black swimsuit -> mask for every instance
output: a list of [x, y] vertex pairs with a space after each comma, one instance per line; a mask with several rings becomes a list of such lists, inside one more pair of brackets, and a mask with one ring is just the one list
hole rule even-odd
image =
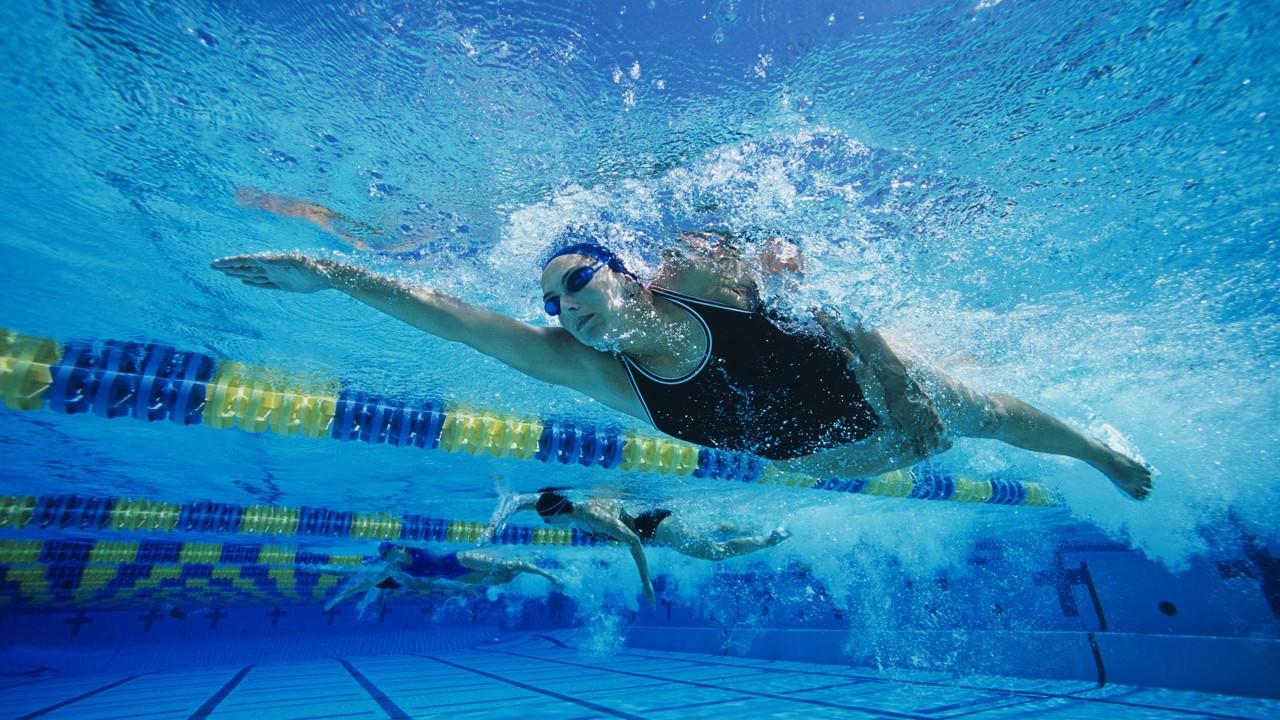
[[634, 518], [624, 513], [620, 517], [621, 521], [626, 525], [643, 541], [652, 541], [655, 537], [658, 526], [673, 513], [665, 509], [658, 509], [642, 513]]
[[654, 286], [650, 290], [689, 311], [702, 324], [707, 336], [707, 355], [695, 370], [681, 378], [663, 378], [647, 370], [624, 354], [619, 357], [653, 425], [663, 432], [692, 443], [720, 449], [752, 453], [773, 460], [793, 459], [867, 438], [879, 427], [879, 420], [865, 398], [843, 352], [823, 335], [785, 331], [763, 313], [741, 309], [680, 294]]

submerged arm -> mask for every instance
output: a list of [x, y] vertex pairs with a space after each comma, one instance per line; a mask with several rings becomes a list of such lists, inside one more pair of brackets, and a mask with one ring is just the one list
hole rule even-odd
[[528, 494], [504, 493], [499, 497], [499, 501], [495, 508], [487, 525], [477, 542], [478, 547], [493, 541], [496, 535], [504, 529], [510, 517], [516, 513], [522, 511], [535, 509], [540, 494], [534, 493]]
[[760, 275], [803, 274], [803, 262], [798, 245], [777, 237], [769, 238], [755, 257], [744, 258], [740, 251], [730, 243], [731, 236], [723, 233], [701, 232], [681, 235], [677, 239], [682, 248], [666, 252], [658, 282], [665, 287], [701, 298], [723, 302], [744, 309], [758, 305], [760, 297]]
[[527, 375], [543, 381], [572, 387], [593, 396], [601, 393], [594, 369], [600, 365], [599, 353], [578, 343], [563, 329], [532, 326], [510, 317], [474, 306], [442, 292], [383, 276], [353, 265], [296, 254], [260, 254], [234, 256], [213, 261], [212, 267], [255, 287], [309, 293], [327, 289], [336, 289], [377, 310], [443, 339], [465, 344]]
[[654, 592], [651, 581], [648, 566], [641, 539], [615, 515], [601, 509], [588, 506], [586, 511], [591, 526], [618, 541], [628, 546], [637, 568], [646, 598], [651, 606], [654, 602]]

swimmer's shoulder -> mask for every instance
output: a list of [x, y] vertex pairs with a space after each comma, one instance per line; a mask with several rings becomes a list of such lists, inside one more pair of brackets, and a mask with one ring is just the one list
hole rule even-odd
[[711, 257], [692, 255], [684, 252], [672, 251], [664, 255], [662, 264], [653, 280], [653, 285], [685, 295], [741, 309], [751, 309], [755, 308], [757, 295], [755, 281], [743, 273], [736, 263], [720, 262]]

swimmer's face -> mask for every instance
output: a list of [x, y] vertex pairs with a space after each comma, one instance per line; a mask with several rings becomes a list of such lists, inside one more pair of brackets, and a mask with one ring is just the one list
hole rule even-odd
[[[624, 312], [626, 301], [626, 284], [633, 281], [625, 275], [615, 271], [591, 257], [573, 254], [554, 258], [544, 269], [541, 278], [544, 304], [554, 299], [559, 301], [559, 313], [556, 317], [562, 327], [583, 344], [599, 349], [607, 348], [629, 329]], [[575, 274], [579, 280], [594, 266], [594, 273], [584, 285], [576, 288]]]

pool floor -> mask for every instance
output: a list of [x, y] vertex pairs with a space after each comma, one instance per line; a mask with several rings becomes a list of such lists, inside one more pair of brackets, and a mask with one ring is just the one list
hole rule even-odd
[[348, 718], [574, 718], [922, 718], [1280, 718], [1280, 701], [1111, 685], [984, 676], [963, 678], [937, 673], [882, 672], [853, 667], [628, 649], [603, 657], [591, 657], [546, 635], [531, 635], [463, 650], [416, 655], [335, 658], [331, 660], [203, 669], [125, 671], [109, 675], [0, 680], [0, 715], [16, 718], [74, 718], [104, 720], [188, 718], [235, 718], [309, 720]]

